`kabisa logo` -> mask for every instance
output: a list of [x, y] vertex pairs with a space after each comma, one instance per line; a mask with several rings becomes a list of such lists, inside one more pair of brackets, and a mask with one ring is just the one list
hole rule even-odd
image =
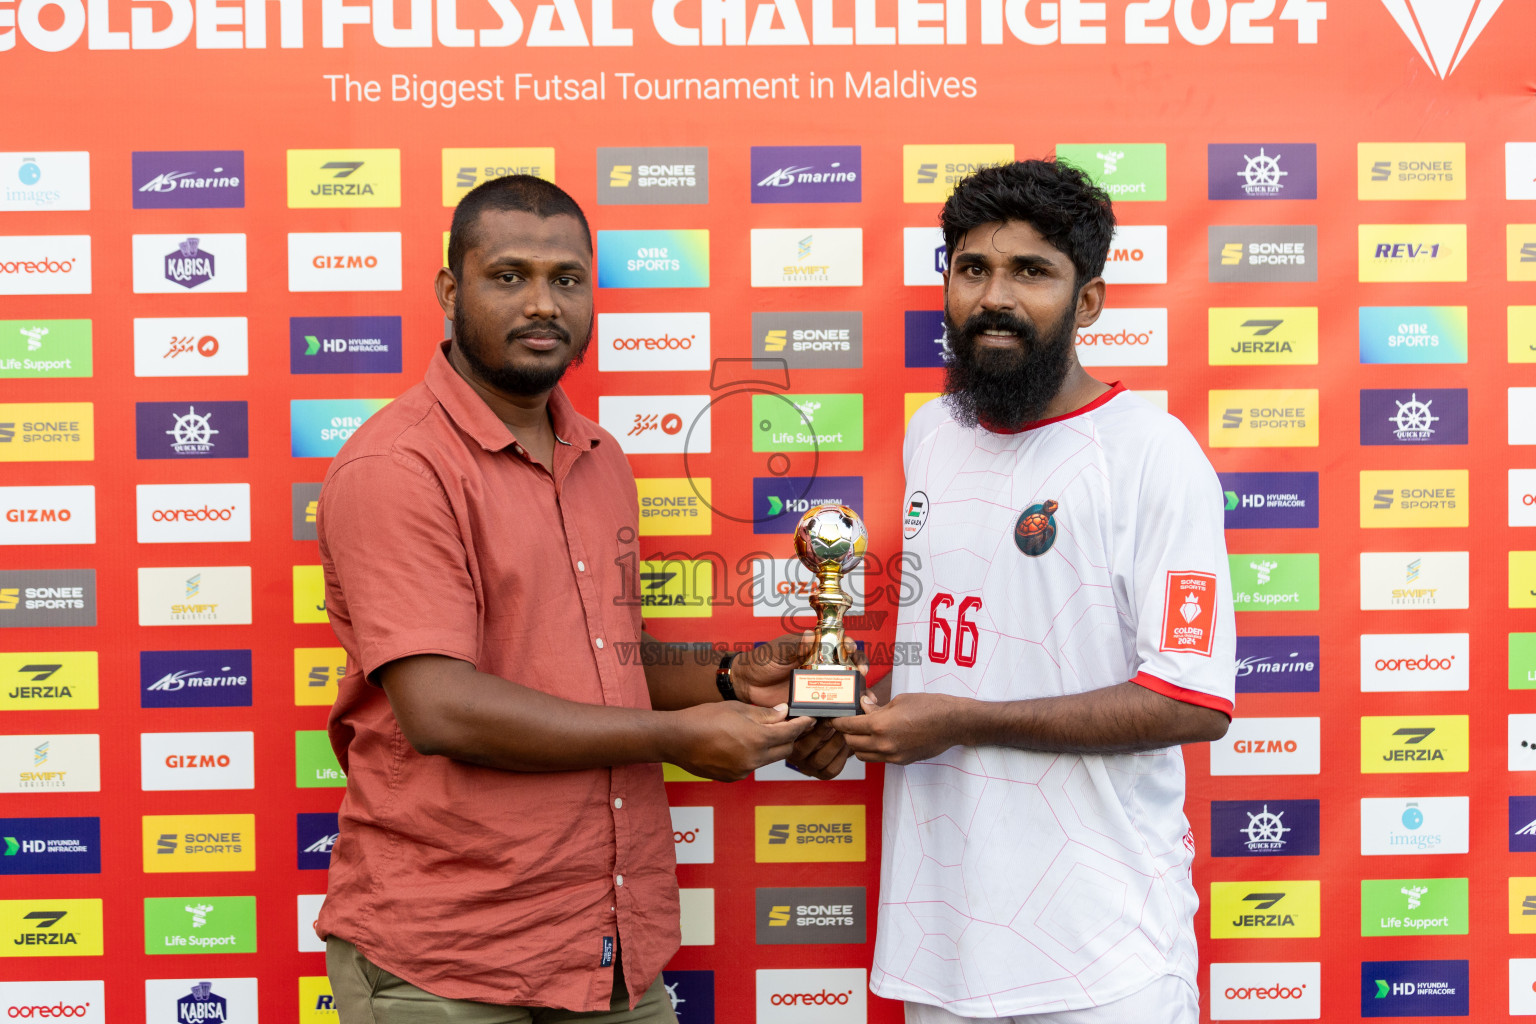
[[1321, 962], [1246, 963], [1212, 963], [1210, 969], [1210, 1012], [1213, 1020], [1304, 1020], [1321, 1018]]
[[785, 228], [753, 228], [751, 232], [751, 282], [753, 287], [819, 287], [860, 286], [863, 282], [863, 234], [861, 228]]
[[1168, 361], [1168, 314], [1166, 308], [1106, 308], [1095, 324], [1078, 330], [1075, 340], [1076, 351], [1080, 362], [1086, 366], [1165, 366]]
[[709, 806], [691, 807], [674, 807], [670, 808], [675, 855], [678, 863], [714, 863], [714, 808]]
[[1463, 934], [1468, 933], [1468, 880], [1464, 878], [1410, 878], [1410, 879], [1361, 880], [1361, 936]]
[[952, 354], [942, 312], [937, 310], [907, 310], [904, 316], [905, 362], [906, 367], [942, 367], [952, 360]]
[[101, 869], [100, 817], [51, 817], [47, 818], [0, 818], [0, 839], [4, 846], [0, 859], [0, 875], [81, 874], [99, 874]]
[[1362, 364], [1465, 364], [1468, 357], [1468, 311], [1466, 306], [1363, 307], [1359, 308], [1359, 359]]
[[1360, 722], [1361, 755], [1359, 768], [1363, 774], [1380, 773], [1465, 772], [1469, 768], [1468, 716], [1421, 715], [1412, 717], [1392, 716], [1364, 716]]
[[188, 209], [243, 208], [245, 204], [244, 151], [153, 151], [132, 153], [133, 209]]
[[1211, 805], [1211, 857], [1317, 856], [1319, 851], [1320, 801], [1313, 800], [1263, 800], [1213, 801]]
[[1235, 611], [1289, 610], [1318, 610], [1320, 598], [1320, 563], [1318, 553], [1275, 553], [1271, 554], [1229, 554], [1229, 567], [1234, 588], [1233, 597]]
[[1318, 230], [1315, 225], [1272, 225], [1250, 226], [1213, 225], [1208, 228], [1209, 280], [1213, 283], [1272, 282], [1316, 282]]
[[145, 951], [148, 955], [164, 954], [243, 953], [256, 951], [256, 917], [255, 896], [218, 897], [197, 896], [174, 898], [148, 898], [144, 899]]
[[1208, 312], [1208, 360], [1211, 365], [1317, 365], [1319, 357], [1318, 307], [1211, 307]]
[[710, 239], [708, 229], [686, 229], [682, 230], [647, 230], [597, 231], [598, 285], [605, 288], [706, 288], [710, 282]]
[[1211, 901], [1211, 938], [1292, 938], [1320, 936], [1320, 883], [1316, 881], [1267, 881], [1213, 882]]
[[330, 373], [399, 373], [402, 365], [402, 319], [397, 316], [361, 316], [357, 317], [292, 317], [289, 322], [290, 372], [297, 374]]
[[176, 1002], [176, 1019], [179, 1024], [206, 1024], [206, 1022], [226, 1022], [229, 1018], [227, 1012], [228, 1003], [226, 998], [213, 992], [213, 982], [202, 981], [192, 985], [189, 994], [181, 996]]
[[1463, 282], [1467, 280], [1467, 230], [1465, 224], [1361, 224], [1358, 229], [1359, 281], [1364, 282]]
[[550, 147], [526, 147], [522, 148], [446, 148], [442, 150], [442, 193], [444, 207], [454, 207], [467, 192], [486, 181], [509, 175], [527, 175], [555, 182], [555, 150]]
[[1208, 145], [1208, 200], [1225, 200], [1317, 199], [1317, 148], [1315, 143], [1292, 143], [1228, 144], [1214, 143]]
[[863, 451], [864, 446], [864, 415], [862, 394], [753, 394], [752, 398], [753, 452]]
[[0, 378], [80, 378], [93, 376], [92, 323], [89, 319], [35, 319], [31, 320], [0, 320]]
[[848, 506], [863, 516], [863, 477], [791, 477], [754, 477], [753, 482], [753, 532], [757, 534], [793, 534], [801, 515], [813, 507], [822, 504], [839, 504]]
[[808, 1020], [824, 1024], [862, 1024], [867, 1018], [867, 972], [863, 969], [832, 968], [787, 970], [760, 969], [756, 971], [756, 1021], [760, 1024], [805, 1024]]
[[47, 487], [0, 487], [0, 546], [16, 545], [95, 544], [95, 488], [91, 485]]
[[0, 462], [92, 461], [94, 457], [94, 408], [92, 403], [0, 403]]
[[776, 312], [752, 313], [753, 354], [763, 366], [772, 365], [768, 360], [782, 360], [787, 367], [815, 369], [854, 368], [863, 366], [863, 315], [859, 312]]
[[711, 617], [715, 593], [714, 564], [711, 560], [662, 559], [641, 561], [639, 568], [637, 600], [645, 617]]
[[1313, 389], [1269, 389], [1265, 390], [1211, 390], [1208, 394], [1208, 439], [1211, 447], [1316, 447], [1318, 443], [1319, 390]]
[[960, 145], [903, 145], [903, 201], [907, 203], [943, 203], [959, 181], [983, 168], [1012, 162], [1015, 158], [1013, 144], [964, 144]]
[[67, 1019], [73, 1024], [104, 1024], [106, 1017], [104, 1011], [104, 982], [98, 981], [40, 981], [0, 982], [0, 1013], [6, 1020], [34, 1020]]
[[806, 147], [754, 146], [751, 150], [751, 203], [809, 203], [860, 202], [862, 197], [861, 150], [859, 146], [810, 146]]
[[711, 401], [709, 395], [623, 396], [603, 395], [599, 397], [599, 424], [616, 437], [626, 454], [648, 454], [671, 453], [708, 454], [711, 447]]
[[95, 626], [98, 603], [95, 569], [58, 570], [0, 571], [0, 627]]
[[100, 792], [100, 744], [98, 734], [0, 735], [0, 793], [61, 792]]
[[755, 898], [756, 941], [764, 945], [835, 943], [862, 943], [866, 942], [866, 889], [859, 886], [827, 888], [757, 888]]
[[288, 289], [293, 292], [365, 292], [400, 291], [402, 286], [402, 237], [400, 232], [330, 232], [308, 233], [293, 232], [288, 234]]
[[99, 706], [99, 668], [97, 652], [40, 652], [0, 653], [0, 710], [75, 710], [94, 709]]
[[102, 903], [101, 899], [42, 899], [0, 900], [0, 957], [21, 957], [103, 956], [103, 932]]
[[639, 531], [641, 536], [696, 536], [712, 534], [713, 512], [710, 502], [712, 494], [711, 479], [704, 477], [679, 477], [675, 478], [636, 478], [640, 506], [639, 515]]
[[679, 312], [675, 313], [599, 313], [597, 320], [597, 344], [599, 369], [603, 371], [666, 371], [709, 370], [711, 363], [710, 313], [704, 312]]
[[1226, 529], [1272, 528], [1316, 528], [1319, 523], [1318, 503], [1319, 475], [1315, 472], [1263, 472], [1259, 473], [1223, 473], [1218, 476], [1223, 489]]
[[0, 212], [90, 210], [90, 153], [82, 151], [61, 152], [0, 153]]
[[189, 290], [212, 280], [216, 274], [216, 258], [213, 253], [202, 249], [198, 238], [190, 237], [178, 243], [177, 250], [164, 256], [164, 273], [167, 280]]
[[1238, 718], [1233, 720], [1226, 737], [1210, 745], [1210, 771], [1212, 775], [1315, 775], [1320, 771], [1320, 720], [1316, 717], [1288, 718]]
[[137, 536], [139, 543], [245, 542], [250, 540], [250, 485], [245, 483], [227, 484], [136, 484]]
[[1301, 692], [1318, 692], [1320, 688], [1320, 638], [1316, 636], [1241, 636], [1237, 637], [1236, 662], [1236, 692], [1296, 693]]
[[599, 147], [597, 151], [597, 200], [599, 205], [706, 204], [709, 199], [709, 175], [708, 150], [704, 147]]
[[297, 868], [324, 870], [329, 866], [332, 849], [339, 836], [338, 814], [333, 813], [297, 813]]
[[134, 376], [139, 377], [171, 377], [244, 376], [248, 374], [248, 323], [245, 317], [134, 318]]
[[1361, 1016], [1365, 1018], [1390, 1017], [1435, 1017], [1468, 1016], [1470, 1003], [1468, 987], [1469, 960], [1420, 960], [1416, 961], [1367, 961], [1361, 963]]
[[0, 295], [91, 294], [91, 236], [87, 235], [0, 236]]
[[1478, 3], [1450, 5], [1426, 0], [1382, 0], [1388, 11], [1420, 57], [1439, 78], [1444, 79], [1459, 66], [1501, 5], [1504, 0], [1482, 0]]
[[1362, 389], [1360, 393], [1360, 444], [1365, 445], [1464, 445], [1468, 443], [1468, 390], [1461, 389], [1413, 388], [1409, 389]]
[[778, 806], [760, 805], [755, 808], [756, 861], [760, 863], [791, 862], [861, 862], [865, 860], [866, 826], [863, 805], [822, 805]]
[[339, 452], [342, 446], [366, 420], [389, 403], [391, 399], [353, 399], [336, 399], [290, 400], [291, 453], [293, 457], [308, 457], [331, 458]]
[[1166, 200], [1166, 143], [1101, 143], [1097, 144], [1057, 144], [1055, 148], [1057, 157], [1089, 172], [1095, 184], [1108, 193], [1116, 204], [1129, 201], [1152, 201], [1161, 202]]
[[1423, 633], [1419, 634], [1365, 634], [1360, 637], [1361, 692], [1414, 692], [1467, 690], [1469, 686], [1470, 642], [1467, 633]]
[[140, 706], [148, 708], [189, 707], [247, 707], [252, 705], [252, 654], [250, 650], [231, 649], [227, 650], [209, 650], [141, 651], [139, 655]]
[[1361, 854], [1365, 856], [1411, 854], [1466, 853], [1468, 849], [1468, 797], [1365, 798], [1361, 800]]
[[287, 205], [290, 209], [307, 208], [368, 208], [399, 207], [401, 203], [400, 151], [396, 149], [357, 149], [353, 150], [287, 150]]
[[136, 402], [136, 453], [138, 459], [229, 458], [248, 458], [249, 439], [247, 403], [243, 401], [187, 402]]
[[1457, 201], [1466, 199], [1466, 148], [1464, 143], [1378, 143], [1360, 142], [1357, 147], [1357, 191], [1359, 200], [1440, 200]]
[[199, 815], [145, 815], [142, 820], [143, 870], [148, 873], [255, 871], [254, 814], [204, 814]]
[[1115, 230], [1107, 256], [1103, 277], [1110, 284], [1160, 284], [1168, 282], [1168, 246], [1166, 225], [1118, 225]]

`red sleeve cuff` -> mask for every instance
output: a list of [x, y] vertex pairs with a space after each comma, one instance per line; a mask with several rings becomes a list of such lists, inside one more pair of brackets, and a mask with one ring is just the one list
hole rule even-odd
[[1183, 688], [1145, 672], [1141, 672], [1130, 681], [1162, 695], [1186, 703], [1219, 711], [1231, 719], [1233, 714], [1234, 706], [1231, 701], [1199, 691]]

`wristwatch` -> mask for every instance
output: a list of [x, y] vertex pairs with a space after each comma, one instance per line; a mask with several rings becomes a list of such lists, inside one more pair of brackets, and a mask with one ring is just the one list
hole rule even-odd
[[723, 700], [740, 700], [735, 691], [731, 678], [731, 666], [738, 652], [730, 652], [721, 657], [715, 679], [716, 685]]

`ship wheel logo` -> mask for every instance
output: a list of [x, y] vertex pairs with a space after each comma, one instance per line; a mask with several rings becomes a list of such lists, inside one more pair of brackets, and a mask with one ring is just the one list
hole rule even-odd
[[213, 448], [212, 437], [220, 432], [211, 426], [211, 414], [197, 414], [194, 406], [189, 406], [189, 412], [185, 415], [176, 415], [174, 426], [165, 432], [172, 440], [173, 447], [178, 453], [191, 454], [206, 453]]
[[1399, 411], [1388, 419], [1395, 425], [1395, 434], [1398, 440], [1426, 440], [1432, 438], [1434, 431], [1431, 425], [1440, 419], [1431, 412], [1432, 399], [1422, 402], [1418, 400], [1415, 392], [1411, 394], [1408, 402], [1396, 402]]
[[1253, 196], [1276, 196], [1285, 188], [1280, 179], [1289, 174], [1279, 167], [1279, 156], [1267, 156], [1262, 146], [1257, 156], [1243, 155], [1248, 165], [1237, 174], [1245, 179], [1244, 191]]
[[1241, 830], [1248, 838], [1247, 844], [1250, 850], [1271, 850], [1283, 848], [1284, 844], [1283, 835], [1292, 830], [1282, 824], [1281, 817], [1284, 811], [1277, 813], [1269, 812], [1266, 803], [1257, 814], [1248, 811], [1249, 825]]

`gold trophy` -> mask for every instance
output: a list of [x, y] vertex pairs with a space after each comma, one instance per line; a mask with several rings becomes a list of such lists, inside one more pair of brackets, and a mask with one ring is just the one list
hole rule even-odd
[[838, 504], [822, 504], [809, 509], [800, 520], [794, 534], [796, 554], [815, 575], [819, 584], [808, 600], [818, 617], [814, 649], [792, 674], [789, 704], [790, 716], [835, 717], [858, 714], [864, 679], [854, 666], [855, 645], [845, 637], [842, 620], [852, 601], [840, 588], [840, 579], [863, 560], [868, 540], [867, 529], [854, 509]]

